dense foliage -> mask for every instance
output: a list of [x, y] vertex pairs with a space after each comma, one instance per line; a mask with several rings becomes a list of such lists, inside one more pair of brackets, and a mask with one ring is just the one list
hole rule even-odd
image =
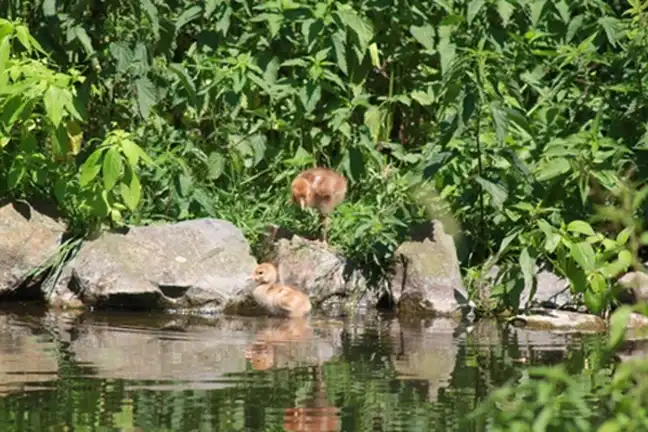
[[[618, 205], [618, 184], [643, 184], [648, 144], [646, 129], [648, 69], [648, 18], [642, 1], [493, 0], [392, 2], [383, 0], [324, 2], [287, 0], [263, 2], [209, 0], [204, 2], [147, 0], [102, 1], [8, 0], [0, 5], [0, 15], [11, 20], [0, 22], [1, 196], [48, 199], [52, 197], [80, 234], [106, 222], [117, 224], [211, 216], [233, 220], [254, 243], [267, 223], [276, 223], [304, 234], [316, 230], [316, 217], [306, 217], [289, 202], [288, 183], [299, 170], [317, 163], [341, 170], [350, 180], [350, 196], [333, 217], [331, 240], [353, 259], [385, 269], [391, 254], [413, 223], [432, 217], [441, 218], [460, 241], [460, 257], [472, 283], [498, 263], [499, 277], [493, 296], [496, 303], [516, 307], [522, 283], [533, 283], [537, 263], [550, 263], [557, 273], [567, 276], [593, 313], [607, 310], [611, 282], [630, 265], [639, 243], [629, 244], [640, 225], [606, 220], [592, 221], [596, 205]], [[629, 205], [641, 221], [644, 193], [638, 193]]]

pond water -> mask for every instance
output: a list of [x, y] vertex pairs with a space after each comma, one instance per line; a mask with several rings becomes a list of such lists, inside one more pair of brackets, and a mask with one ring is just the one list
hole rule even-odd
[[492, 321], [481, 321], [471, 326], [441, 319], [409, 325], [387, 316], [342, 321], [315, 317], [303, 321], [262, 318], [201, 318], [183, 315], [120, 313], [58, 313], [22, 308], [18, 311], [0, 311], [1, 338], [0, 353], [0, 430], [153, 431], [464, 431], [487, 430], [486, 426], [467, 421], [467, 416], [491, 390], [518, 376], [530, 365], [566, 362], [573, 372], [586, 366], [588, 352], [603, 342], [600, 336], [554, 334], [506, 328]]

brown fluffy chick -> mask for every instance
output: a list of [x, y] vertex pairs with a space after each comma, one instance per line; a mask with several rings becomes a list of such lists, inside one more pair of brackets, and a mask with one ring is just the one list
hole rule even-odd
[[254, 280], [258, 285], [253, 292], [253, 297], [260, 305], [268, 310], [272, 315], [285, 316], [292, 318], [304, 317], [311, 312], [311, 304], [308, 296], [304, 293], [292, 287], [277, 283], [278, 277], [277, 270], [273, 264], [269, 263], [258, 264], [253, 272], [253, 274], [247, 278]]
[[307, 207], [316, 209], [320, 214], [320, 221], [322, 226], [321, 239], [323, 243], [327, 244], [327, 234], [329, 222], [329, 216], [338, 205], [344, 200], [347, 190], [347, 181], [344, 176], [330, 169], [321, 167], [317, 167], [303, 171], [296, 176], [291, 185], [292, 199], [296, 204], [300, 205], [302, 210]]

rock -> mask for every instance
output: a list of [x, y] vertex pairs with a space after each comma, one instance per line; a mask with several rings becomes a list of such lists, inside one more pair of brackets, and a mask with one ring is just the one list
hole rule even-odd
[[274, 226], [269, 226], [262, 261], [272, 262], [278, 269], [280, 282], [293, 286], [308, 294], [314, 307], [318, 311], [330, 316], [334, 316], [342, 314], [363, 313], [377, 305], [379, 296], [379, 289], [370, 288], [360, 269], [354, 268], [352, 264], [334, 250], [325, 247], [317, 243], [300, 237], [284, 229]]
[[16, 202], [0, 206], [0, 273], [0, 300], [42, 300], [43, 296], [40, 290], [40, 284], [44, 278], [45, 272], [35, 275], [31, 274], [45, 264], [56, 254], [66, 227], [52, 217], [41, 212], [31, 205], [23, 202]]
[[536, 266], [536, 292], [531, 300], [532, 285], [526, 284], [520, 296], [519, 308], [533, 308], [540, 307], [556, 309], [562, 309], [576, 311], [585, 313], [587, 309], [582, 307], [582, 302], [578, 299], [583, 296], [576, 296], [572, 295], [569, 280], [558, 276], [549, 270]]
[[127, 233], [105, 232], [97, 239], [85, 242], [58, 282], [52, 303], [70, 300], [62, 297], [68, 287], [85, 305], [133, 309], [175, 308], [208, 311], [218, 310], [250, 286], [246, 279], [256, 264], [246, 240], [240, 231], [228, 221], [212, 219], [198, 219], [169, 224], [161, 224], [130, 228]]
[[633, 304], [645, 301], [648, 301], [648, 273], [632, 271], [627, 273], [618, 280], [619, 285], [627, 290], [619, 295], [621, 302]]
[[[551, 271], [540, 266], [536, 266], [536, 291], [531, 299], [532, 284], [525, 284], [520, 294], [518, 306], [520, 309], [533, 308], [539, 308], [560, 309], [586, 313], [587, 309], [582, 302], [582, 294], [574, 295], [571, 293], [570, 282], [565, 278], [560, 277]], [[493, 265], [484, 279], [485, 279], [479, 286], [480, 298], [482, 302], [490, 300], [492, 286], [496, 284], [500, 276], [500, 266]]]
[[605, 331], [606, 327], [605, 321], [598, 316], [569, 311], [564, 311], [548, 309], [536, 309], [531, 311], [531, 315], [518, 315], [510, 319], [508, 322], [517, 327], [525, 328], [531, 330], [553, 330], [588, 332], [600, 332]]
[[434, 221], [430, 224], [420, 227], [413, 236], [412, 240], [401, 244], [395, 254], [396, 263], [391, 281], [391, 289], [392, 295], [401, 316], [453, 316], [457, 317], [461, 316], [460, 305], [475, 306], [467, 300], [467, 294], [463, 286], [456, 250], [453, 238], [444, 232], [441, 222]]
[[642, 314], [632, 312], [630, 315], [627, 325], [627, 329], [642, 329], [648, 327], [648, 317]]

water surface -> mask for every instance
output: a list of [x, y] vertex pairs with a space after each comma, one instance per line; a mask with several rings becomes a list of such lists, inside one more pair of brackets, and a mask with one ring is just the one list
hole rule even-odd
[[25, 309], [0, 312], [0, 430], [155, 431], [484, 431], [486, 426], [466, 421], [467, 416], [493, 389], [518, 376], [531, 365], [565, 362], [574, 373], [586, 367], [588, 353], [604, 341], [600, 336], [557, 334], [506, 328], [492, 321], [481, 321], [471, 327], [440, 319], [407, 324], [386, 316], [352, 320], [313, 318], [304, 321], [263, 318], [202, 318], [179, 315], [120, 313], [59, 313]]

